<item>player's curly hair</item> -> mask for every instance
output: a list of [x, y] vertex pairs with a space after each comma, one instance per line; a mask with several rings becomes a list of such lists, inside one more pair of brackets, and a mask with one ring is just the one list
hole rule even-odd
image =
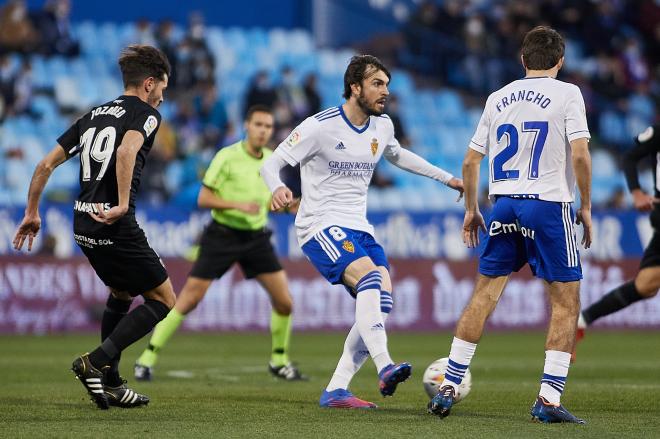
[[564, 55], [565, 45], [563, 38], [556, 30], [546, 26], [537, 26], [525, 35], [522, 47], [522, 55], [523, 61], [527, 69], [534, 70], [548, 70], [555, 66]]
[[146, 45], [130, 45], [121, 52], [118, 62], [122, 75], [123, 82], [125, 88], [132, 86], [139, 86], [146, 78], [153, 77], [159, 80], [164, 80], [165, 75], [170, 76], [171, 67], [166, 55], [160, 50], [154, 47]]
[[391, 80], [391, 75], [389, 71], [377, 57], [370, 55], [357, 55], [352, 57], [346, 70], [344, 76], [344, 90], [343, 97], [348, 100], [352, 94], [351, 85], [355, 84], [362, 85], [362, 81], [376, 73], [379, 70], [383, 71], [387, 76]]

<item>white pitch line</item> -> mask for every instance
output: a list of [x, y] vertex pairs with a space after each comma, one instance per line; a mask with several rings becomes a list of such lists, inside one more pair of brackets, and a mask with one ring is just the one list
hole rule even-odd
[[193, 372], [185, 370], [171, 370], [166, 372], [166, 375], [171, 377], [189, 379], [194, 377], [195, 375]]

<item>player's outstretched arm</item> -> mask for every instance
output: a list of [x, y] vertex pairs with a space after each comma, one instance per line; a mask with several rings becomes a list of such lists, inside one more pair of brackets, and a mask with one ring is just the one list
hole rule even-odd
[[588, 138], [580, 138], [571, 141], [572, 155], [572, 163], [581, 199], [581, 204], [580, 208], [577, 212], [576, 219], [576, 224], [582, 224], [584, 232], [582, 242], [584, 248], [590, 248], [592, 241], [591, 201], [591, 159], [588, 147]]
[[405, 170], [409, 172], [428, 177], [438, 181], [462, 193], [463, 191], [463, 181], [459, 178], [454, 177], [448, 172], [438, 167], [433, 165], [420, 156], [406, 149], [400, 148], [396, 154], [385, 154], [385, 158], [390, 162], [401, 169]]
[[486, 231], [484, 219], [479, 210], [478, 201], [478, 190], [479, 168], [484, 155], [469, 147], [464, 159], [462, 168], [466, 211], [464, 219], [463, 232], [463, 241], [470, 249], [479, 245], [479, 233], [480, 229]]
[[27, 250], [31, 252], [33, 241], [40, 229], [41, 222], [38, 209], [40, 198], [47, 183], [50, 176], [56, 167], [65, 162], [67, 158], [65, 151], [60, 145], [57, 145], [39, 162], [33, 174], [29, 187], [27, 204], [24, 217], [16, 232], [13, 242], [13, 245], [16, 250], [21, 250], [26, 238], [28, 242]]
[[125, 133], [121, 143], [116, 152], [116, 173], [118, 192], [118, 205], [112, 207], [108, 210], [104, 211], [102, 205], [97, 205], [98, 215], [92, 212], [88, 214], [97, 221], [109, 225], [114, 223], [127, 213], [129, 208], [130, 188], [135, 164], [136, 156], [143, 144], [145, 139], [143, 134], [136, 130], [130, 130]]
[[289, 206], [293, 201], [293, 194], [280, 178], [280, 173], [281, 169], [288, 164], [286, 160], [278, 154], [278, 150], [276, 150], [264, 163], [260, 170], [260, 173], [266, 184], [273, 195], [271, 201], [271, 210], [278, 210]]
[[202, 186], [199, 193], [197, 201], [198, 207], [205, 209], [236, 209], [250, 215], [255, 215], [259, 213], [260, 205], [254, 202], [243, 202], [224, 199], [219, 196], [206, 186]]

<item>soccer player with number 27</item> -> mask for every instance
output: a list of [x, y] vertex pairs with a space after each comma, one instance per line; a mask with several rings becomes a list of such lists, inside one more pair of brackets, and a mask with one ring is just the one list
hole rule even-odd
[[[463, 164], [466, 210], [463, 229], [464, 242], [471, 248], [479, 245], [479, 232], [486, 231], [479, 253], [479, 273], [474, 292], [458, 323], [450, 353], [447, 371], [439, 392], [428, 405], [429, 411], [442, 417], [448, 416], [455, 401], [456, 391], [466, 373], [487, 319], [495, 308], [510, 274], [528, 263], [535, 276], [545, 280], [549, 294], [551, 314], [545, 347], [545, 364], [538, 396], [530, 412], [534, 420], [549, 423], [561, 422], [584, 423], [566, 410], [560, 403], [568, 371], [580, 307], [579, 292], [582, 273], [573, 223], [575, 219], [572, 208], [576, 182], [580, 192], [581, 204], [576, 220], [584, 226], [583, 246], [587, 249], [591, 243], [591, 161], [588, 149], [589, 137], [584, 103], [579, 87], [555, 79], [564, 62], [564, 43], [561, 35], [548, 27], [536, 27], [526, 34], [522, 48], [522, 61], [527, 74], [490, 95]], [[495, 201], [487, 226], [478, 208], [477, 199], [479, 166], [485, 154], [489, 155], [489, 194]]]

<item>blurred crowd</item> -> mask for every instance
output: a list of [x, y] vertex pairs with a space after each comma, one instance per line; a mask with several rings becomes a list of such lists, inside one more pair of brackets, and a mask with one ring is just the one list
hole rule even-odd
[[600, 135], [600, 143], [620, 150], [630, 146], [632, 133], [643, 128], [654, 119], [660, 100], [660, 2], [653, 0], [520, 0], [498, 1], [472, 0], [423, 0], [416, 11], [410, 16], [403, 30], [405, 42], [398, 58], [402, 65], [422, 74], [440, 79], [443, 83], [482, 97], [511, 81], [521, 77], [519, 50], [524, 34], [532, 27], [542, 24], [550, 25], [562, 33], [566, 40], [566, 60], [562, 79], [579, 85], [584, 95], [591, 131]]
[[[562, 78], [580, 86], [585, 99], [594, 146], [604, 145], [614, 152], [630, 147], [633, 134], [641, 131], [656, 118], [660, 86], [660, 2], [653, 0], [537, 0], [488, 1], [484, 0], [421, 0], [401, 32], [403, 43], [397, 46], [397, 62], [424, 82], [459, 89], [467, 103], [479, 108], [487, 94], [522, 74], [518, 53], [523, 34], [537, 24], [548, 24], [558, 29], [566, 38], [566, 62]], [[321, 110], [322, 103], [317, 76], [313, 72], [303, 76], [292, 66], [285, 65], [278, 70], [260, 71], [249, 79], [237, 111], [234, 101], [226, 103], [217, 70], [224, 60], [209, 48], [204, 18], [201, 13], [192, 13], [184, 29], [169, 21], [155, 23], [142, 18], [135, 23], [131, 41], [161, 47], [173, 66], [165, 103], [161, 109], [164, 116], [143, 182], [142, 196], [153, 203], [171, 202], [188, 207], [194, 205], [202, 173], [218, 149], [239, 139], [242, 134], [241, 117], [251, 105], [264, 104], [273, 109], [276, 125], [272, 146], [276, 145], [304, 118]], [[0, 119], [22, 115], [37, 119], [41, 116], [31, 103], [36, 95], [54, 92], [35, 88], [30, 55], [67, 57], [75, 61], [82, 54], [70, 22], [71, 0], [47, 0], [39, 10], [28, 10], [25, 0], [10, 0], [0, 5]], [[394, 123], [397, 136], [404, 146], [411, 146], [396, 96], [391, 96], [387, 111]], [[620, 207], [626, 204], [622, 188], [612, 193], [607, 207]], [[288, 169], [286, 179], [294, 191], [299, 190], [298, 170]], [[380, 187], [392, 186], [393, 182], [377, 172], [372, 183]], [[4, 151], [5, 156], [22, 153], [18, 147]], [[80, 115], [70, 112], [71, 120]]]

